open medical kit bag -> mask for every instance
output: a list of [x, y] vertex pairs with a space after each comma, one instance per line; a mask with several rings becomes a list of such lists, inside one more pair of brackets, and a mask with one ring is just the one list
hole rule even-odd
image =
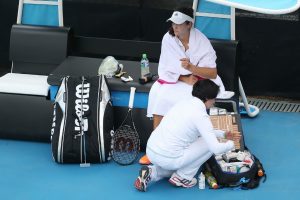
[[238, 115], [234, 114], [229, 114], [225, 114], [210, 116], [213, 125], [215, 129], [227, 131], [229, 130], [233, 136], [233, 138], [237, 136], [238, 140], [234, 140], [235, 150], [218, 155], [214, 155], [208, 160], [204, 166], [204, 170], [212, 174], [216, 181], [218, 186], [218, 188], [229, 187], [244, 189], [252, 189], [258, 187], [260, 181], [264, 176], [264, 182], [266, 179], [266, 174], [262, 164], [257, 157], [256, 157], [245, 147], [243, 137], [241, 134], [238, 122]]

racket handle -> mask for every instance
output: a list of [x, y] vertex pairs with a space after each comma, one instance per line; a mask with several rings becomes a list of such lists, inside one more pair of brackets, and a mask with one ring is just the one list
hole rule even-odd
[[130, 109], [133, 108], [134, 97], [136, 88], [135, 87], [131, 87], [130, 90], [129, 105], [128, 106]]

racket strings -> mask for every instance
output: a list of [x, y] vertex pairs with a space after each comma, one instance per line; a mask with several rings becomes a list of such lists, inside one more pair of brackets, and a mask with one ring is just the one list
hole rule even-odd
[[112, 142], [113, 143], [112, 156], [112, 157], [118, 164], [123, 165], [128, 165], [134, 162], [136, 159], [139, 152], [140, 147], [140, 143], [139, 136], [136, 130], [136, 128], [133, 121], [132, 112], [135, 88], [131, 87], [130, 95], [129, 100], [129, 108], [127, 113], [124, 119], [119, 128], [118, 128], [114, 134]]
[[117, 163], [125, 165], [130, 164], [135, 160], [138, 154], [139, 150], [140, 143], [139, 138], [136, 131], [130, 126], [128, 125], [124, 125], [120, 127], [119, 128], [115, 133], [113, 144], [113, 158]]
[[131, 114], [131, 118], [132, 118], [132, 114], [131, 110], [133, 109], [129, 109], [125, 117], [120, 126], [120, 127], [124, 126], [125, 123], [128, 119], [128, 115]]

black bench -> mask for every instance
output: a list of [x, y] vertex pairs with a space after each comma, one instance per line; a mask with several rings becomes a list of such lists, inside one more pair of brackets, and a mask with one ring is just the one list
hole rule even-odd
[[[72, 42], [73, 47], [70, 53], [71, 55], [80, 56], [103, 58], [108, 55], [113, 55], [116, 59], [127, 60], [134, 60], [139, 61], [143, 53], [147, 53], [148, 58], [153, 62], [158, 62], [160, 54], [161, 44], [160, 42], [137, 41], [129, 40], [112, 39], [104, 38], [97, 38], [74, 36]], [[226, 90], [233, 91], [236, 93], [235, 97], [237, 97], [239, 92], [238, 87], [237, 62], [237, 55], [238, 43], [237, 41], [219, 40], [210, 40], [212, 45], [216, 52], [217, 56], [217, 67], [218, 73], [222, 79]], [[152, 70], [157, 71], [157, 69], [152, 68]]]
[[[139, 41], [115, 39], [101, 38], [97, 38], [74, 36], [72, 41], [73, 47], [71, 53], [72, 55], [92, 57], [104, 57], [108, 55], [113, 55], [116, 59], [127, 60], [132, 60], [139, 61], [143, 53], [147, 53], [148, 58], [154, 63], [158, 63], [159, 59], [161, 46], [160, 42]], [[218, 100], [217, 105], [225, 108], [231, 111], [238, 111], [238, 105], [239, 89], [238, 84], [237, 63], [238, 41], [218, 40], [210, 40], [212, 45], [216, 52], [217, 56], [217, 67], [218, 73], [222, 80], [226, 89], [227, 90], [236, 92], [231, 101], [225, 100]], [[157, 72], [157, 64], [152, 64], [151, 69], [153, 73]], [[144, 90], [151, 88], [146, 85]]]

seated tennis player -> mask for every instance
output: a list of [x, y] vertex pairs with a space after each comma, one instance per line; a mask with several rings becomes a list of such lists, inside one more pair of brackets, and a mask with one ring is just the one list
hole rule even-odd
[[214, 154], [218, 154], [226, 152], [234, 148], [234, 143], [230, 140], [224, 143], [219, 143], [217, 137], [223, 137], [230, 133], [219, 130], [214, 130], [208, 114], [206, 110], [213, 106], [216, 97], [219, 91], [219, 86], [209, 79], [197, 81], [193, 87], [191, 98], [181, 101], [172, 107], [162, 120], [161, 122], [151, 135], [147, 143], [146, 152], [150, 160], [153, 165], [144, 166], [139, 170], [139, 175], [134, 184], [136, 188], [141, 191], [145, 191], [150, 182], [154, 182], [166, 177], [168, 177], [171, 184], [176, 186], [188, 188], [194, 186], [197, 182], [195, 176], [201, 165], [205, 162]]

